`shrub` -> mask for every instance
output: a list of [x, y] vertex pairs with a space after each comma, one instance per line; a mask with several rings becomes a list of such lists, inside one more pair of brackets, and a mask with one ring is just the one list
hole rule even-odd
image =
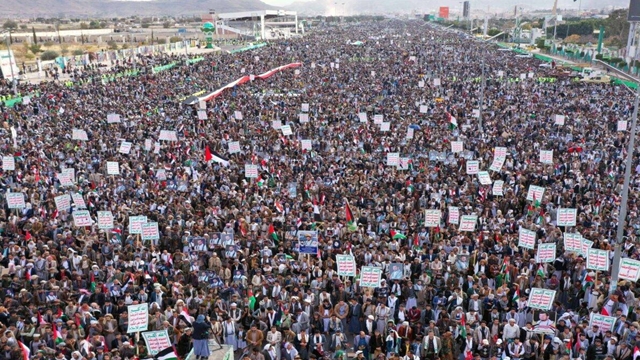
[[41, 56], [41, 60], [46, 61], [50, 60], [54, 60], [59, 56], [58, 52], [52, 50], [48, 50], [44, 52], [43, 52]]
[[73, 51], [72, 53], [74, 56], [83, 55], [83, 51], [78, 49], [74, 50]]
[[600, 60], [604, 59], [603, 58], [603, 54], [597, 54], [595, 57], [595, 59]]

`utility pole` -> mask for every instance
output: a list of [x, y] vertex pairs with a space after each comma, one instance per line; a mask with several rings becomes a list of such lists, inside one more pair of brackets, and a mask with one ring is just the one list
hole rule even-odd
[[9, 65], [11, 73], [12, 83], [12, 87], [14, 95], [17, 96], [18, 92], [17, 91], [17, 80], [14, 73], [13, 64], [15, 61], [15, 57], [13, 57], [10, 45], [9, 36], [8, 37], [6, 32], [5, 35], [5, 42], [7, 47], [9, 59]]
[[479, 108], [478, 126], [480, 133], [483, 133], [483, 120], [482, 115], [483, 117], [484, 98], [485, 86], [486, 82], [485, 75], [485, 62], [484, 57], [483, 55], [481, 66], [482, 66], [481, 85], [480, 101]]

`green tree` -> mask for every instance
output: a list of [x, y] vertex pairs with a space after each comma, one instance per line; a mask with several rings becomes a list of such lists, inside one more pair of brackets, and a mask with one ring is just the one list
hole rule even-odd
[[75, 49], [77, 50], [73, 50], [72, 53], [74, 56], [83, 55], [83, 51], [79, 49]]
[[170, 43], [174, 43], [181, 42], [182, 40], [182, 38], [177, 36], [172, 36], [174, 37], [170, 37], [169, 40]]
[[170, 22], [169, 21], [165, 21], [163, 24], [163, 28], [170, 28], [172, 26]]
[[3, 25], [3, 29], [7, 30], [11, 32], [17, 29], [18, 28], [18, 24], [16, 21], [12, 20], [6, 20]]
[[42, 50], [41, 45], [35, 44], [35, 43], [29, 46], [29, 51], [30, 51], [35, 55], [43, 51]]
[[41, 56], [41, 60], [46, 61], [51, 60], [55, 60], [59, 55], [56, 51], [50, 50], [46, 50], [48, 51], [43, 52]]
[[92, 29], [97, 29], [101, 28], [101, 23], [99, 21], [93, 20], [89, 23], [89, 28]]
[[628, 14], [628, 9], [619, 9], [611, 12], [608, 18], [604, 21], [605, 31], [605, 37], [617, 37], [620, 39], [625, 39], [625, 42], [628, 37], [630, 26], [627, 20]]

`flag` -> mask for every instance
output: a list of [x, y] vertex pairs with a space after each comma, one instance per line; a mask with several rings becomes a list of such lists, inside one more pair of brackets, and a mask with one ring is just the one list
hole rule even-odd
[[188, 327], [191, 327], [192, 325], [190, 316], [184, 307], [183, 307], [179, 315], [179, 319], [180, 318], [186, 323]]
[[29, 360], [30, 358], [30, 349], [22, 343], [23, 342], [18, 341], [21, 351], [23, 360]]
[[588, 274], [590, 273], [585, 273], [585, 275], [582, 281], [582, 287], [585, 292], [587, 288], [592, 287], [594, 283], [593, 278]]
[[505, 256], [500, 272], [502, 273], [506, 273], [508, 265], [510, 260], [508, 256], [506, 258]]
[[459, 329], [459, 336], [463, 338], [466, 338], [467, 335], [466, 330], [466, 323], [465, 316], [463, 313], [460, 320]]
[[32, 239], [32, 236], [29, 231], [26, 231], [25, 238], [26, 241], [28, 241]]
[[154, 359], [159, 360], [178, 360], [178, 356], [176, 354], [173, 348], [174, 347], [168, 347], [158, 352], [154, 357]]
[[637, 347], [639, 346], [636, 346], [634, 347], [633, 360], [637, 360], [635, 359], [640, 356], [640, 348]]
[[281, 204], [279, 200], [276, 200], [274, 205], [275, 207], [278, 211], [278, 212], [283, 213], [284, 213], [284, 208], [282, 204]]
[[520, 297], [520, 292], [519, 287], [516, 286], [515, 292], [514, 292], [512, 301], [517, 304], [518, 301]]
[[458, 126], [457, 121], [458, 120], [449, 113], [447, 113], [447, 117], [449, 124], [450, 129], [453, 130], [457, 128]]
[[274, 227], [273, 223], [269, 225], [268, 232], [268, 237], [274, 240], [275, 241], [279, 241], [279, 239]]
[[418, 235], [417, 231], [414, 235], [413, 244], [415, 247], [419, 247], [420, 245], [419, 233]]
[[206, 145], [205, 148], [205, 162], [208, 162], [212, 160], [213, 158], [212, 154], [208, 145]]
[[212, 160], [225, 166], [228, 166], [229, 164], [229, 160], [221, 155], [215, 152], [216, 151], [210, 151], [211, 160]]
[[355, 221], [355, 219], [351, 210], [350, 207], [349, 203], [347, 202], [345, 206], [345, 216], [346, 218], [348, 231], [356, 231], [358, 227]]
[[96, 286], [95, 280], [95, 276], [93, 272], [91, 272], [90, 283], [90, 292], [93, 293], [95, 292]]
[[56, 325], [54, 323], [53, 328], [53, 334], [54, 342], [56, 345], [61, 343], [65, 341], [64, 340], [62, 337], [62, 336], [58, 330]]
[[57, 209], [55, 210], [54, 210], [51, 216], [52, 219], [56, 219], [57, 218], [59, 213]]
[[544, 278], [546, 277], [545, 272], [542, 266], [542, 264], [540, 264], [537, 271], [536, 275], [542, 277], [540, 278]]
[[[616, 302], [608, 298], [606, 299], [604, 303], [601, 310], [601, 315], [610, 316], [614, 313], [614, 307], [616, 304]], [[623, 309], [623, 314], [627, 314], [625, 313]]]
[[257, 300], [254, 295], [251, 289], [249, 289], [248, 292], [249, 297], [249, 301], [248, 305], [250, 310], [253, 312], [255, 307]]
[[406, 236], [403, 234], [398, 232], [394, 232], [394, 235], [392, 237], [393, 239], [397, 239], [401, 240], [406, 239]]

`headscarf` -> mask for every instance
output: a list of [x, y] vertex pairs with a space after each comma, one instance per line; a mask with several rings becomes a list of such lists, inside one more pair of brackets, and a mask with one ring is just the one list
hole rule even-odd
[[203, 323], [205, 319], [205, 318], [203, 314], [202, 314], [198, 315], [198, 316], [196, 320], [197, 323]]

